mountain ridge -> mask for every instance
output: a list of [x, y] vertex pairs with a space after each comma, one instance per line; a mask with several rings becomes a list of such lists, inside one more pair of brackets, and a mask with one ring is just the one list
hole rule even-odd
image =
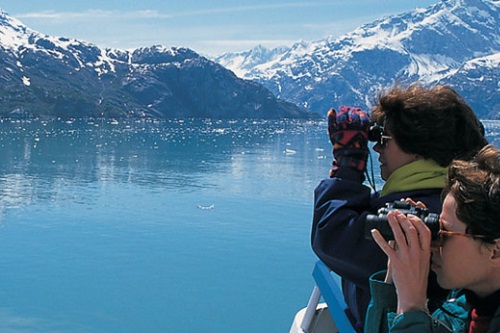
[[243, 118], [316, 118], [315, 114], [293, 104], [276, 98], [269, 90], [254, 81], [238, 78], [229, 70], [187, 48], [156, 46], [145, 47], [127, 51], [116, 49], [102, 49], [92, 44], [68, 38], [49, 36], [34, 31], [0, 9], [0, 117], [60, 117], [65, 118], [88, 117], [130, 118], [137, 117], [171, 118], [178, 117]]
[[[459, 92], [482, 118], [500, 118], [499, 54], [500, 50], [500, 0], [444, 0], [426, 8], [418, 8], [413, 11], [396, 15], [387, 16], [365, 24], [346, 34], [335, 38], [331, 36], [318, 41], [297, 43], [288, 48], [268, 50], [259, 50], [259, 54], [272, 54], [267, 60], [252, 58], [252, 49], [243, 53], [224, 54], [215, 60], [244, 78], [254, 80], [264, 85], [277, 96], [322, 114], [331, 107], [346, 104], [358, 105], [369, 109], [380, 91], [397, 82], [405, 84], [420, 80], [424, 85], [448, 84]], [[485, 99], [482, 95], [485, 91], [492, 95]]]

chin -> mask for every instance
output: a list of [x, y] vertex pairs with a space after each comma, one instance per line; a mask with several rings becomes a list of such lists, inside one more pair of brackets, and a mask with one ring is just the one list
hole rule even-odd
[[381, 178], [385, 181], [387, 181], [388, 177], [388, 175], [387, 177], [385, 173], [382, 169], [381, 174]]
[[443, 276], [439, 276], [441, 275], [437, 273], [437, 281], [440, 287], [447, 290], [456, 289], [460, 287], [455, 286], [450, 280]]
[[380, 166], [380, 173], [381, 177], [385, 182], [388, 179], [391, 173], [389, 172], [385, 163], [382, 163]]

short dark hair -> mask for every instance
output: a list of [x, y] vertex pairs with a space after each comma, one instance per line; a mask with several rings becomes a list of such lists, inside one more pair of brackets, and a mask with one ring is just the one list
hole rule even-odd
[[482, 149], [472, 161], [453, 161], [449, 168], [447, 183], [442, 193], [442, 199], [449, 193], [455, 198], [457, 205], [456, 213], [458, 218], [467, 225], [467, 232], [471, 234], [482, 235], [486, 237], [486, 241], [493, 242], [495, 239], [500, 238], [500, 150], [496, 149], [491, 144]]
[[483, 147], [487, 144], [484, 134], [484, 127], [470, 107], [457, 92], [448, 86], [440, 85], [429, 88], [424, 87], [416, 82], [406, 88], [396, 85], [386, 91], [382, 91], [378, 96], [378, 101], [372, 112], [372, 121], [384, 126], [391, 134], [401, 149], [407, 153], [420, 155], [424, 158], [433, 160], [443, 167], [448, 166], [453, 159], [469, 160]]

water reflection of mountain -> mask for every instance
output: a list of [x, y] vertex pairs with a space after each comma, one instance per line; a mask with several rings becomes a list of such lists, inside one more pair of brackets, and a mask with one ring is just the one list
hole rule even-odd
[[37, 199], [52, 199], [58, 195], [58, 186], [73, 186], [81, 188], [94, 186], [98, 183], [128, 183], [163, 188], [176, 188], [183, 191], [217, 186], [218, 175], [239, 172], [245, 177], [260, 171], [237, 164], [242, 156], [256, 155], [256, 159], [261, 159], [261, 168], [266, 168], [266, 160], [271, 160], [283, 154], [283, 150], [295, 140], [303, 140], [307, 131], [318, 130], [314, 123], [302, 121], [284, 121], [246, 120], [230, 121], [192, 120], [108, 122], [94, 120], [90, 121], [3, 121], [0, 125], [0, 184], [4, 201], [13, 205], [17, 202], [27, 203]]
[[[319, 180], [326, 175], [330, 161], [330, 143], [326, 135], [326, 124], [296, 120], [289, 121], [241, 120], [236, 121], [194, 120], [109, 122], [94, 121], [37, 121], [15, 122], [5, 121], [0, 123], [0, 192], [3, 207], [13, 207], [32, 203], [39, 200], [68, 201], [90, 203], [99, 191], [98, 187], [129, 184], [147, 189], [170, 190], [188, 192], [209, 188], [242, 195], [267, 197], [286, 196], [299, 200], [309, 200], [312, 190]], [[500, 121], [485, 121], [487, 136], [495, 145], [500, 146]], [[373, 171], [378, 176], [379, 170], [376, 164]], [[378, 158], [374, 155], [374, 164]]]

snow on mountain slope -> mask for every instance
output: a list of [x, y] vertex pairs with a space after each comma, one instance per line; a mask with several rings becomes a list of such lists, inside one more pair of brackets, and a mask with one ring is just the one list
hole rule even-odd
[[[342, 104], [356, 104], [367, 108], [371, 105], [378, 91], [396, 82], [420, 81], [426, 83], [451, 82], [458, 91], [469, 77], [463, 74], [472, 69], [466, 66], [482, 66], [485, 72], [495, 70], [493, 61], [474, 61], [496, 54], [500, 51], [500, 0], [443, 0], [432, 6], [397, 15], [385, 17], [364, 25], [341, 37], [311, 42], [301, 42], [279, 52], [269, 52], [273, 56], [265, 59], [266, 49], [258, 48], [259, 57], [252, 57], [254, 49], [245, 53], [245, 66], [231, 60], [242, 56], [239, 54], [226, 54], [215, 60], [243, 77], [263, 84], [280, 97], [309, 108], [323, 114], [328, 108]], [[478, 113], [495, 110], [496, 114], [500, 113], [500, 88], [498, 83], [488, 82], [482, 84], [491, 84], [496, 96], [489, 104], [479, 108]], [[457, 74], [462, 80], [452, 79]], [[486, 87], [476, 86], [477, 91]]]
[[59, 117], [63, 118], [80, 117], [148, 117], [161, 118], [184, 117], [233, 118], [313, 118], [317, 115], [286, 101], [279, 100], [268, 90], [256, 82], [240, 79], [227, 69], [187, 48], [169, 48], [161, 46], [146, 47], [128, 51], [113, 49], [101, 49], [94, 45], [72, 39], [47, 36], [32, 30], [0, 9], [0, 117]]

